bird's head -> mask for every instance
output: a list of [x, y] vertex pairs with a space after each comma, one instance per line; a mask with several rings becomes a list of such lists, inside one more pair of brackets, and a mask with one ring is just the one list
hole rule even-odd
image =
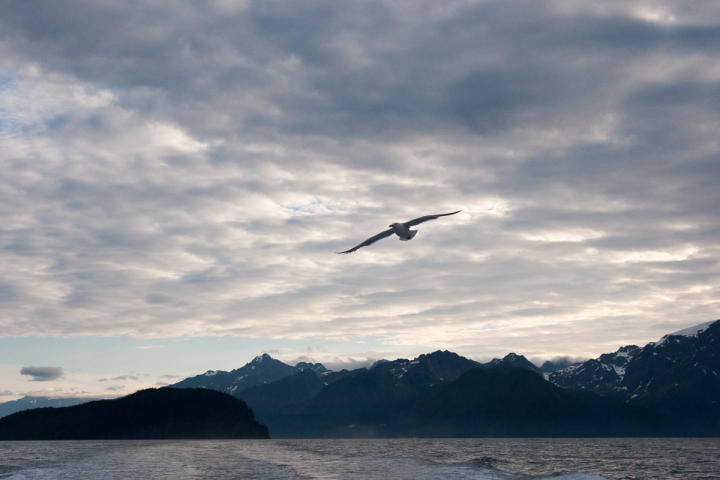
[[395, 227], [399, 225], [396, 221], [395, 223], [390, 224], [389, 227], [391, 228]]

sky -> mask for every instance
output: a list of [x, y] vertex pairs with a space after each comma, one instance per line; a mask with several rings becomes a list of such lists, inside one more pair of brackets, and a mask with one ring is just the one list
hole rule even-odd
[[[558, 357], [589, 358], [627, 344], [644, 345], [668, 332], [720, 318], [720, 5], [717, 1], [343, 1], [3, 1], [0, 29], [0, 402], [30, 394], [115, 396], [215, 369], [236, 369], [263, 351], [285, 361], [314, 360], [335, 368], [447, 349], [480, 361], [516, 352], [536, 361]], [[461, 209], [461, 213], [422, 224], [412, 242], [389, 238], [348, 255], [337, 255], [397, 221]]]

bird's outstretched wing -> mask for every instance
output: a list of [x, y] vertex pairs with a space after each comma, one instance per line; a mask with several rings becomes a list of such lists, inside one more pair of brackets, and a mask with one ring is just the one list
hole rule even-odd
[[408, 227], [414, 226], [427, 221], [436, 219], [439, 217], [444, 216], [453, 215], [462, 211], [463, 210], [459, 210], [454, 212], [441, 214], [430, 215], [422, 216], [404, 223], [405, 226]]
[[373, 236], [367, 239], [361, 243], [352, 248], [345, 251], [339, 252], [335, 252], [341, 254], [347, 254], [353, 252], [362, 247], [370, 245], [381, 239], [393, 234], [393, 229], [391, 228]]

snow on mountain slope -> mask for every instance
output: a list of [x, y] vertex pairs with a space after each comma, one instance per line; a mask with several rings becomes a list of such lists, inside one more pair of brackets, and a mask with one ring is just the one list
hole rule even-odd
[[713, 321], [681, 330], [664, 336], [658, 343], [651, 342], [641, 348], [632, 345], [620, 348], [617, 352], [601, 356], [554, 372], [549, 375], [549, 380], [562, 387], [618, 397], [634, 404], [652, 406], [668, 412], [686, 409], [699, 412], [720, 410], [720, 321]]
[[325, 369], [321, 364], [306, 364], [299, 367], [293, 367], [273, 358], [266, 353], [255, 358], [242, 367], [230, 371], [210, 370], [203, 374], [187, 378], [173, 385], [176, 388], [203, 388], [216, 390], [232, 394], [236, 394], [254, 386], [270, 383], [297, 373], [306, 368], [310, 368], [317, 372]]
[[590, 391], [604, 395], [622, 395], [625, 390], [623, 383], [628, 365], [640, 349], [636, 345], [623, 346], [615, 352], [601, 355], [598, 359], [592, 359], [585, 362], [573, 365], [551, 373], [548, 377], [549, 381], [563, 387]]
[[660, 341], [657, 342], [656, 345], [660, 345], [667, 341], [670, 337], [675, 336], [696, 337], [705, 330], [716, 321], [710, 321], [697, 325], [680, 330], [663, 336]]

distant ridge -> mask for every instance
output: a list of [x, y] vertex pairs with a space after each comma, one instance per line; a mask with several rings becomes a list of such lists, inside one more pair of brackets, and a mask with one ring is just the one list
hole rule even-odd
[[63, 398], [57, 397], [34, 396], [26, 396], [19, 399], [6, 402], [0, 403], [0, 418], [1, 418], [16, 412], [31, 409], [46, 407], [62, 407], [75, 405], [100, 399], [98, 398], [71, 397]]

